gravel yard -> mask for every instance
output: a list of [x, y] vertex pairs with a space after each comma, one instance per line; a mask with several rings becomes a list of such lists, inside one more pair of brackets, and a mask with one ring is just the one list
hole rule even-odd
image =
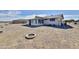
[[[5, 25], [1, 23], [0, 25], [1, 25], [5, 28], [0, 28], [0, 30], [3, 30], [3, 33], [0, 33], [0, 49], [4, 49], [2, 48], [9, 49], [55, 49], [55, 48], [59, 49], [63, 48], [61, 49], [70, 48], [79, 48], [79, 26], [77, 25], [71, 25], [74, 27], [70, 29], [63, 29], [51, 27], [44, 26], [33, 28], [31, 28], [26, 26], [22, 26], [22, 24], [8, 24], [6, 27]], [[35, 33], [36, 35], [36, 37], [35, 38], [31, 40], [27, 40], [25, 37], [26, 33], [27, 35], [29, 33]]]

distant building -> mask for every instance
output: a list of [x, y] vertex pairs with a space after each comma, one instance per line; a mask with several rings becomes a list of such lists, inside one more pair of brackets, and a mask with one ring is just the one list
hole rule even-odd
[[14, 20], [10, 23], [14, 24], [18, 24], [27, 23], [27, 20], [23, 19], [17, 19], [19, 20]]
[[79, 20], [74, 21], [78, 24], [79, 24]]

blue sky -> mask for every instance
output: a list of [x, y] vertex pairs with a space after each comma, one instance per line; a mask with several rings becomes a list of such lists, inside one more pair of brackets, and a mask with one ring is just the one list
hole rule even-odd
[[79, 10], [0, 10], [0, 19], [1, 21], [6, 20], [12, 20], [17, 19], [21, 19], [27, 16], [32, 15], [53, 15], [60, 14], [64, 14], [65, 19], [79, 19]]

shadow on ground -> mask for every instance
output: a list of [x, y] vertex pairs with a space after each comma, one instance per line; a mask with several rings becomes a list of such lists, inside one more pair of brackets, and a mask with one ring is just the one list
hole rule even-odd
[[53, 25], [48, 25], [36, 26], [31, 26], [27, 25], [23, 25], [21, 26], [26, 26], [32, 28], [43, 27], [41, 26], [50, 27], [63, 29], [69, 29], [74, 28], [72, 26], [68, 25], [57, 26]]

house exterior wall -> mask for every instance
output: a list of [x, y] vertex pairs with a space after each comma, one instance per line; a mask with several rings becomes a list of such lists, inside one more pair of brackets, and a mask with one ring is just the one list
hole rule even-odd
[[58, 25], [64, 24], [63, 20], [65, 19], [60, 18], [58, 21]]
[[63, 19], [60, 18], [56, 19], [56, 22], [58, 26], [60, 26], [62, 22], [62, 20]]
[[50, 21], [50, 19], [46, 20], [44, 20], [44, 25], [52, 25], [56, 24], [56, 21]]
[[26, 25], [30, 24], [29, 23], [29, 21], [27, 21]]
[[[50, 19], [44, 20], [43, 18], [44, 22], [45, 23], [39, 23], [38, 20], [40, 19], [32, 19], [31, 21], [31, 25], [35, 26], [46, 25], [59, 25], [60, 26], [62, 22], [62, 19], [60, 18], [56, 18], [55, 21], [50, 21]], [[41, 18], [41, 20], [42, 20], [42, 19]]]
[[[47, 25], [61, 25], [61, 21], [58, 21], [58, 19], [55, 19], [55, 21], [50, 21], [50, 19], [46, 20], [44, 20], [44, 24]], [[60, 20], [60, 19], [59, 18], [59, 20]]]

